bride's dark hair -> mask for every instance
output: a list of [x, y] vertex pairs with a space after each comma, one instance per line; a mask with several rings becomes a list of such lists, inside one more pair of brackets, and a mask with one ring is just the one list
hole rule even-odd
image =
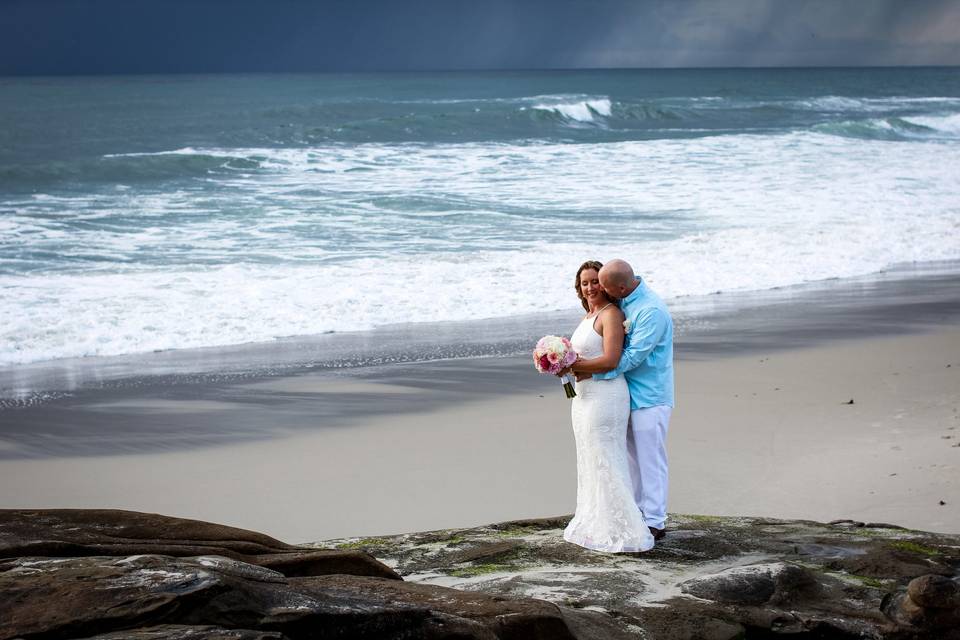
[[[590, 260], [583, 263], [576, 272], [574, 287], [584, 309], [589, 312], [589, 305], [581, 290], [580, 279], [582, 272], [587, 269], [593, 269], [599, 272], [599, 271], [603, 265], [600, 261]], [[604, 290], [604, 295], [607, 300], [611, 302], [617, 302], [608, 295]]]

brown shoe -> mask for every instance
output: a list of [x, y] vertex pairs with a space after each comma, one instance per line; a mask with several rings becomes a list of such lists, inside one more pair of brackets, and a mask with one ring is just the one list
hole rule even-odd
[[665, 529], [660, 529], [653, 527], [648, 527], [648, 528], [654, 539], [654, 541], [658, 541], [665, 537]]

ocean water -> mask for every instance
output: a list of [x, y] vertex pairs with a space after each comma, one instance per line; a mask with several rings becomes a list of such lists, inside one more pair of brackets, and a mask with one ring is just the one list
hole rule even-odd
[[752, 291], [878, 272], [896, 265], [960, 259], [960, 68], [711, 70], [0, 78], [0, 367], [69, 358], [239, 344], [420, 322], [477, 320], [576, 308], [571, 279], [583, 260], [625, 257], [667, 299], [726, 291]]

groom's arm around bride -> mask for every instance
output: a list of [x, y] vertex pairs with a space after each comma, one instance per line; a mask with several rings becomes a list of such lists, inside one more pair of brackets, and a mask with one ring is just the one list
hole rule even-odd
[[640, 279], [636, 278], [630, 265], [621, 260], [612, 260], [600, 269], [599, 277], [601, 285], [612, 298], [619, 300], [624, 315], [625, 343], [618, 364], [611, 370], [604, 361], [579, 361], [570, 368], [579, 379], [592, 376], [598, 379], [609, 379], [624, 374], [631, 389], [631, 409], [660, 405], [673, 406], [673, 381], [672, 350], [673, 334], [672, 319], [663, 301]]
[[624, 322], [625, 344], [619, 360], [613, 369], [598, 361], [576, 363], [570, 367], [578, 380], [593, 377], [597, 379], [610, 379], [638, 368], [650, 355], [655, 348], [662, 343], [670, 322], [670, 316], [656, 307], [646, 309], [635, 309], [633, 314], [627, 314]]

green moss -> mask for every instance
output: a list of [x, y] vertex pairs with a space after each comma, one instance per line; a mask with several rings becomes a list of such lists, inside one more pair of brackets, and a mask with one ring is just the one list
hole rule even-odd
[[535, 533], [534, 529], [526, 527], [514, 527], [509, 529], [497, 530], [495, 535], [502, 537], [521, 537]]
[[853, 581], [865, 587], [881, 590], [888, 590], [897, 582], [893, 579], [886, 579], [849, 573], [845, 571], [833, 571], [819, 565], [807, 563], [797, 563], [812, 571], [844, 581], [848, 582]]
[[364, 549], [370, 547], [384, 546], [390, 544], [390, 541], [384, 538], [373, 537], [371, 538], [364, 538], [356, 541], [343, 543], [337, 545], [337, 549], [348, 550], [355, 550]]
[[899, 550], [926, 555], [939, 555], [939, 550], [919, 544], [910, 541], [902, 540], [898, 540], [888, 543], [893, 547]]
[[685, 514], [680, 516], [685, 519], [693, 520], [694, 522], [703, 523], [717, 523], [721, 521], [721, 518], [717, 516]]
[[861, 582], [866, 586], [877, 589], [882, 589], [886, 588], [887, 581], [869, 577], [864, 577], [858, 576]]
[[904, 535], [922, 535], [926, 532], [902, 528], [874, 527], [863, 526], [863, 527], [836, 528], [830, 533], [848, 536], [876, 538], [897, 538]]
[[880, 579], [873, 577], [854, 574], [848, 574], [849, 577], [867, 587], [881, 590], [887, 588], [891, 581], [891, 580]]
[[462, 568], [449, 571], [449, 574], [456, 577], [466, 578], [495, 573], [513, 570], [515, 568], [508, 565], [487, 563], [477, 564]]
[[463, 536], [455, 535], [442, 541], [448, 544], [458, 544], [464, 541], [465, 539]]

